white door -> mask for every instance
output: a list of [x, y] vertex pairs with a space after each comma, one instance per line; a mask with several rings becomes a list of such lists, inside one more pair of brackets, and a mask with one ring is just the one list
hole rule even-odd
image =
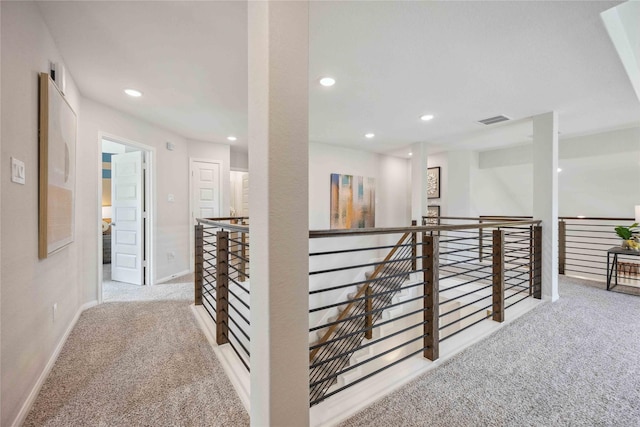
[[143, 152], [138, 152], [112, 155], [112, 280], [139, 285], [143, 285], [143, 202], [144, 198], [143, 175]]
[[196, 218], [212, 218], [221, 216], [220, 207], [220, 164], [211, 162], [199, 161], [192, 161], [192, 192], [191, 196], [192, 210], [192, 216], [194, 223]]

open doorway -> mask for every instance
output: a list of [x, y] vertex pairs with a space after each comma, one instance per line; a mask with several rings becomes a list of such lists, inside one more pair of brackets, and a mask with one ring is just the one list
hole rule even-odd
[[249, 217], [249, 174], [247, 171], [233, 170], [230, 173], [230, 213], [232, 217]]
[[119, 138], [101, 136], [100, 141], [101, 178], [100, 193], [100, 227], [102, 250], [100, 254], [101, 261], [100, 301], [114, 299], [121, 293], [126, 293], [142, 286], [152, 284], [151, 266], [152, 212], [151, 170], [153, 155], [153, 148]]

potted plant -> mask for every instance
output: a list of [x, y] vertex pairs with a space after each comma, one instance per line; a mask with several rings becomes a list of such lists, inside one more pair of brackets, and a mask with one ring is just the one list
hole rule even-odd
[[639, 251], [640, 249], [640, 242], [638, 241], [637, 230], [640, 229], [639, 223], [635, 223], [628, 227], [623, 226], [619, 226], [615, 227], [616, 234], [623, 240], [622, 245], [623, 249], [629, 249]]

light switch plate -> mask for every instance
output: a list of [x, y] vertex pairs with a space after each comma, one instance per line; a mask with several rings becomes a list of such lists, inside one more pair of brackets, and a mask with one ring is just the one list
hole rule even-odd
[[26, 173], [25, 168], [25, 163], [15, 158], [11, 157], [11, 181], [15, 183], [25, 185], [25, 177]]

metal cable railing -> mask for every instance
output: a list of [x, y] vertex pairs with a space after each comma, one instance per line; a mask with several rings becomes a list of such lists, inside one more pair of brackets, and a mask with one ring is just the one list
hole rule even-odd
[[[491, 224], [471, 225], [467, 224], [359, 230], [342, 230], [311, 232], [310, 265], [316, 265], [310, 272], [310, 343], [310, 400], [313, 405], [418, 354], [432, 360], [438, 359], [439, 342], [487, 319], [486, 310], [490, 309], [493, 320], [503, 321], [505, 309], [532, 295], [540, 297], [539, 274], [534, 273], [534, 250], [533, 225], [539, 225], [539, 221], [497, 221]], [[484, 261], [479, 260], [481, 245], [488, 252]], [[390, 239], [398, 239], [397, 245], [388, 245]], [[494, 243], [491, 239], [497, 235], [500, 239]], [[314, 243], [325, 247], [316, 250]], [[481, 244], [479, 234], [485, 238]], [[353, 239], [360, 239], [355, 245]]]
[[[490, 225], [477, 230], [458, 230], [444, 231], [440, 233], [440, 323], [439, 327], [440, 341], [444, 341], [470, 328], [488, 318], [499, 321], [504, 319], [504, 309], [511, 307], [533, 295], [536, 276], [534, 265], [534, 226], [529, 224], [520, 225], [516, 224], [498, 227]], [[511, 219], [502, 217], [480, 219], [481, 223], [488, 224]], [[469, 218], [442, 217], [439, 222], [469, 221]], [[513, 218], [518, 221], [524, 218]]]
[[199, 219], [195, 229], [195, 305], [202, 305], [209, 314], [216, 326], [216, 342], [220, 345], [228, 344], [248, 371], [249, 370], [250, 352], [250, 314], [249, 229], [245, 222], [246, 218], [217, 218], [215, 219]]
[[[584, 278], [601, 282], [607, 282], [607, 250], [614, 248], [620, 248], [622, 240], [614, 230], [616, 226], [628, 226], [635, 222], [633, 218], [619, 218], [561, 217], [559, 224], [559, 274]], [[616, 265], [610, 265], [611, 269], [617, 273], [617, 280], [623, 291], [627, 288], [640, 288], [640, 259], [632, 251], [627, 254], [618, 254]]]
[[[540, 297], [540, 249], [540, 221], [496, 220], [474, 225], [470, 219], [456, 225], [456, 219], [439, 218], [439, 226], [419, 226], [375, 229], [311, 231], [309, 260], [310, 404], [315, 404], [419, 354], [432, 361], [439, 357], [439, 343], [489, 318], [502, 322], [505, 309], [531, 296]], [[250, 364], [250, 316], [249, 227], [227, 219], [199, 220], [196, 229], [196, 302], [204, 307], [216, 325], [216, 340], [219, 345], [228, 345], [248, 371]]]

